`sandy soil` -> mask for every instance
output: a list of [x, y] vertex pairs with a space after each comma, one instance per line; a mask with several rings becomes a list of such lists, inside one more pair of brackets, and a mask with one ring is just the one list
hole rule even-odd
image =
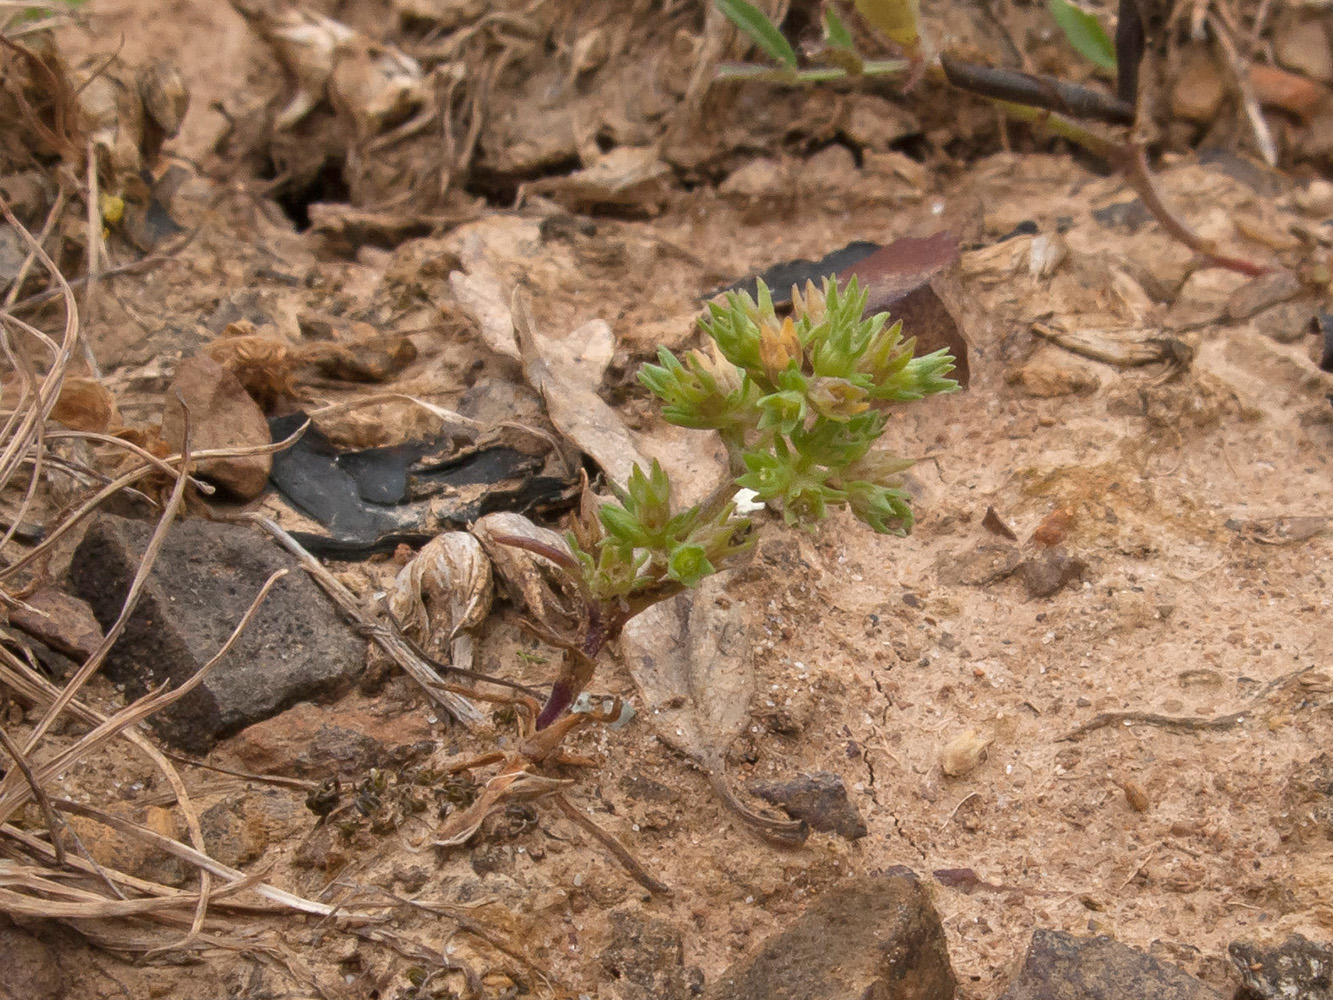
[[[1333, 380], [1313, 365], [1314, 338], [1287, 338], [1273, 312], [1233, 320], [1225, 303], [1246, 278], [1215, 270], [1196, 271], [1164, 302], [1154, 284], [1185, 276], [1190, 255], [1150, 223], [1134, 231], [1096, 221], [1093, 211], [1134, 197], [1127, 187], [1062, 154], [998, 153], [948, 172], [914, 175], [890, 154], [857, 162], [839, 154], [784, 160], [802, 188], [729, 198], [708, 185], [679, 195], [655, 219], [599, 219], [596, 235], [536, 247], [525, 279], [542, 326], [566, 331], [595, 316], [610, 321], [619, 343], [603, 392], [644, 442], [668, 433], [631, 377], [659, 342], [688, 344], [697, 297], [721, 281], [863, 238], [884, 242], [944, 219], [970, 230], [959, 277], [971, 354], [971, 389], [901, 411], [889, 432], [899, 453], [921, 457], [909, 478], [920, 520], [909, 539], [878, 537], [842, 514], [808, 535], [765, 522], [754, 563], [731, 576], [725, 594], [743, 609], [757, 677], [751, 724], [727, 755], [731, 785], [819, 770], [841, 774], [870, 831], [855, 843], [818, 833], [799, 851], [761, 843], [720, 804], [704, 777], [661, 743], [642, 716], [622, 728], [586, 730], [571, 745], [600, 763], [568, 771], [570, 800], [619, 838], [673, 894], [651, 897], [577, 825], [539, 803], [530, 822], [510, 815], [467, 848], [415, 853], [416, 826], [376, 834], [363, 825], [318, 848], [300, 794], [188, 771], [203, 806], [226, 801], [259, 826], [265, 879], [313, 896], [366, 885], [475, 907], [469, 917], [550, 975], [550, 995], [642, 996], [609, 972], [625, 925], [680, 935], [684, 963], [710, 980], [840, 878], [904, 864], [922, 873], [971, 868], [981, 881], [934, 887], [964, 998], [998, 997], [1036, 926], [1110, 935], [1181, 965], [1226, 992], [1234, 986], [1225, 946], [1236, 938], [1333, 934], [1333, 841], [1304, 819], [1333, 735], [1330, 533], [1273, 520], [1332, 516]], [[186, 223], [205, 227], [187, 251], [144, 276], [115, 279], [91, 335], [129, 414], [160, 396], [164, 373], [211, 335], [204, 319], [220, 302], [252, 302], [271, 317], [333, 307], [412, 336], [420, 356], [396, 387], [452, 406], [470, 384], [520, 377], [430, 303], [399, 301], [417, 266], [450, 246], [448, 234], [339, 260], [248, 196], [214, 200], [228, 181], [195, 180], [185, 192]], [[218, 949], [199, 968], [135, 967], [67, 942], [85, 996], [210, 996], [302, 996], [317, 983], [350, 996], [414, 997], [406, 971], [424, 960], [319, 924], [285, 920], [276, 962]], [[84, 40], [93, 50], [124, 37], [126, 59], [168, 47], [187, 69], [196, 107], [175, 150], [202, 164], [222, 124], [209, 102], [263, 81], [258, 52], [230, 11], [180, 0], [143, 21], [137, 0], [92, 0], [98, 21]], [[1235, 220], [1261, 218], [1276, 233], [1303, 217], [1290, 197], [1298, 182], [1183, 159], [1163, 169], [1163, 189], [1204, 234], [1247, 247]], [[1093, 361], [1034, 336], [1031, 323], [1075, 320], [1175, 337], [1193, 353], [1191, 365], [1124, 367]], [[386, 729], [437, 737], [436, 764], [491, 748], [446, 724], [408, 682], [317, 710], [328, 721], [356, 710]], [[515, 981], [546, 994], [529, 967], [425, 912], [401, 911], [393, 920], [401, 936], [450, 953], [482, 972], [485, 996], [513, 995]], [[997, 546], [1039, 556], [1038, 528], [1087, 565], [1081, 580], [1048, 597], [1033, 597], [1018, 576], [986, 580]], [[482, 637], [481, 663], [530, 683], [546, 680], [556, 657], [500, 622]], [[71, 777], [67, 794], [105, 794], [145, 778], [133, 762], [104, 760]], [[945, 746], [970, 732], [987, 747], [977, 768], [952, 779], [940, 770]], [[381, 585], [397, 567], [385, 561], [335, 567], [363, 593]], [[592, 688], [638, 702], [632, 678], [608, 657]], [[1198, 720], [1198, 727], [1121, 719], [1069, 739], [1074, 729], [1109, 711]], [[989, 507], [1018, 535], [1012, 543], [982, 526]], [[245, 761], [244, 734], [215, 753], [218, 762]], [[1029, 219], [1041, 234], [995, 242]], [[236, 933], [261, 940], [276, 925], [259, 922]], [[1053, 244], [1059, 263], [1039, 266]]]

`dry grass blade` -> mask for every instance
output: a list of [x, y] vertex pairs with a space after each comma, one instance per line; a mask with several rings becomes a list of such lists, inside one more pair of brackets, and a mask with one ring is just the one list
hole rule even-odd
[[[79, 339], [79, 317], [72, 290], [58, 268], [40, 244], [14, 215], [5, 199], [0, 196], [0, 213], [8, 224], [26, 242], [30, 253], [36, 257], [58, 285], [65, 300], [65, 323], [61, 342], [57, 345], [43, 336], [39, 337], [54, 349], [47, 371], [31, 402], [5, 430], [4, 448], [0, 453], [0, 490], [6, 487], [20, 466], [21, 460], [38, 441], [42, 429], [59, 396], [61, 385]], [[7, 311], [0, 311], [0, 333], [3, 337], [6, 351], [10, 352], [8, 329], [17, 322]], [[23, 324], [27, 331], [34, 329]]]
[[60, 825], [49, 799], [35, 775], [21, 747], [16, 744], [4, 728], [0, 726], [0, 741], [28, 783], [34, 797], [41, 807], [51, 835], [55, 851], [55, 860], [58, 865], [63, 867], [65, 860], [63, 845], [59, 838]]
[[[105, 718], [75, 744], [41, 765], [37, 772], [38, 780], [45, 780], [68, 769], [79, 760], [120, 733], [178, 700], [196, 688], [234, 645], [274, 585], [288, 571], [280, 569], [268, 579], [222, 648], [190, 679], [175, 689], [150, 692], [114, 715]], [[8, 775], [0, 784], [0, 822], [6, 821], [26, 801], [21, 782], [13, 782]], [[179, 778], [158, 751], [153, 751], [164, 763], [163, 769], [179, 801], [189, 801]], [[67, 705], [73, 696], [69, 689], [74, 685], [73, 679], [51, 705], [60, 705], [62, 697]], [[28, 752], [35, 741], [30, 736]], [[49, 708], [46, 715], [50, 716], [53, 709]]]
[[[210, 449], [158, 459], [148, 456], [148, 463], [131, 470], [105, 486], [47, 534], [42, 543], [10, 565], [0, 570], [0, 580], [7, 579], [43, 556], [60, 538], [112, 496], [144, 478], [152, 472], [164, 466], [173, 477], [179, 475], [179, 468], [188, 468], [190, 462], [185, 459], [202, 461], [214, 458], [237, 457], [272, 453], [291, 446], [304, 432], [308, 424], [304, 424], [286, 439], [266, 445], [243, 448]], [[192, 477], [187, 477], [189, 484], [199, 482]], [[211, 485], [205, 492], [212, 492]]]
[[[183, 503], [188, 480], [189, 456], [189, 411], [182, 399], [181, 404], [185, 412], [185, 441], [179, 473], [169, 500], [146, 547], [144, 555], [129, 588], [119, 616], [107, 632], [105, 638], [74, 675], [29, 736], [25, 751], [30, 753], [73, 698], [87, 681], [100, 667], [107, 654], [123, 632], [136, 606], [142, 589], [165, 541], [170, 527]], [[0, 821], [6, 820], [12, 814], [4, 809], [3, 784], [0, 784]]]

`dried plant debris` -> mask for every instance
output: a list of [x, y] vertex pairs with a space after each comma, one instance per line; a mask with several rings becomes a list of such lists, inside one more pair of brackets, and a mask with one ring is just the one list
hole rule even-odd
[[766, 839], [787, 845], [803, 843], [809, 831], [805, 821], [779, 821], [753, 812], [739, 800], [726, 782], [725, 751], [748, 723], [754, 681], [739, 603], [723, 608], [718, 600], [722, 586], [716, 576], [707, 578], [699, 588], [649, 608], [626, 624], [621, 641], [622, 656], [643, 698], [644, 713], [664, 743], [698, 763], [721, 799], [747, 826]]
[[1068, 329], [1057, 320], [1050, 323], [1032, 323], [1034, 333], [1074, 353], [1099, 361], [1121, 367], [1136, 367], [1162, 362], [1170, 368], [1188, 368], [1193, 360], [1193, 349], [1178, 338], [1158, 335], [1142, 328], [1103, 328], [1087, 327]]
[[[504, 428], [461, 444], [452, 436], [364, 450], [341, 452], [313, 426], [293, 447], [274, 456], [271, 480], [284, 498], [303, 514], [325, 527], [329, 534], [293, 533], [313, 552], [361, 559], [375, 552], [391, 551], [400, 542], [422, 544], [447, 527], [460, 527], [493, 511], [558, 509], [571, 501], [577, 486], [564, 461], [547, 440], [515, 428]], [[269, 421], [274, 436], [283, 437], [295, 432], [307, 419], [299, 413]]]
[[446, 532], [433, 539], [400, 571], [388, 596], [388, 607], [401, 628], [433, 658], [447, 661], [454, 667], [470, 671], [473, 661], [473, 630], [483, 622], [490, 611], [493, 594], [491, 564], [475, 536], [465, 532]]

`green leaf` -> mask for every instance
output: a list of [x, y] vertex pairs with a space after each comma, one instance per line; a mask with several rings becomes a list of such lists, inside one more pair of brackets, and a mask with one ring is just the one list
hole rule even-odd
[[797, 67], [798, 61], [795, 51], [778, 29], [767, 16], [745, 0], [716, 0], [716, 4], [726, 17], [748, 36], [771, 58], [793, 69]]
[[676, 547], [670, 554], [667, 569], [668, 577], [688, 587], [694, 587], [705, 577], [714, 573], [715, 569], [702, 545], [688, 543]]
[[826, 44], [831, 47], [851, 50], [855, 47], [851, 33], [833, 8], [829, 7], [825, 10], [824, 19], [824, 35]]
[[1101, 69], [1112, 72], [1117, 68], [1114, 44], [1096, 17], [1073, 4], [1070, 0], [1047, 0], [1048, 8], [1071, 45], [1083, 56]]

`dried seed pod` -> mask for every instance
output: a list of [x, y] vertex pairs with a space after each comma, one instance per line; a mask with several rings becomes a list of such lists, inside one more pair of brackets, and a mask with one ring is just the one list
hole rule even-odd
[[405, 632], [418, 641], [428, 654], [463, 669], [472, 669], [472, 636], [466, 631], [479, 625], [490, 612], [493, 594], [491, 564], [476, 538], [465, 532], [447, 532], [431, 540], [399, 573], [388, 599], [389, 609]]
[[941, 766], [945, 776], [958, 777], [973, 771], [985, 758], [991, 741], [983, 739], [973, 730], [968, 730], [951, 741], [941, 753]]
[[[495, 570], [511, 599], [532, 619], [533, 623], [551, 633], [568, 631], [573, 611], [570, 605], [572, 579], [568, 573], [577, 565], [565, 538], [553, 531], [538, 526], [524, 516], [509, 512], [499, 512], [481, 518], [470, 528], [492, 560]], [[521, 547], [505, 539], [527, 543], [531, 548]], [[550, 552], [550, 557], [538, 553], [542, 551]]]

